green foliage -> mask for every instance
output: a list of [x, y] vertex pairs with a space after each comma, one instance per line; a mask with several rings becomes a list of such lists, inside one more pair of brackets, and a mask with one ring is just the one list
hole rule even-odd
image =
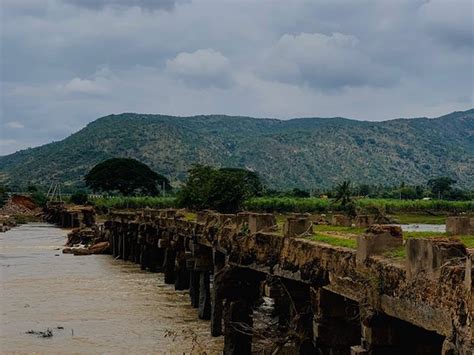
[[330, 200], [311, 197], [312, 198], [277, 197], [256, 197], [245, 201], [244, 208], [251, 211], [266, 212], [321, 212], [327, 212], [330, 208], [331, 205]]
[[361, 199], [356, 201], [358, 206], [363, 209], [373, 208], [382, 209], [389, 213], [406, 212], [424, 212], [428, 211], [437, 212], [448, 212], [453, 213], [474, 211], [474, 200], [468, 201], [457, 201], [435, 200], [406, 200], [384, 199]]
[[114, 196], [112, 197], [106, 197], [96, 198], [89, 201], [93, 205], [101, 212], [106, 212], [111, 209], [122, 209], [151, 208], [169, 208], [176, 207], [176, 199], [172, 197], [158, 197], [144, 196], [136, 197]]
[[[452, 213], [463, 212], [470, 212], [474, 211], [474, 200], [468, 201], [423, 200], [406, 200], [384, 199], [357, 199], [354, 202], [356, 208], [362, 212], [369, 211], [383, 210], [389, 213], [406, 212], [448, 212]], [[330, 199], [310, 198], [267, 197], [260, 197], [247, 200], [244, 205], [247, 210], [263, 212], [310, 212], [325, 213], [331, 211], [344, 211], [344, 207], [339, 204], [334, 204]]]
[[427, 184], [431, 189], [432, 192], [434, 196], [436, 196], [441, 199], [445, 193], [449, 192], [451, 190], [452, 186], [452, 185], [457, 182], [449, 177], [439, 177], [434, 179], [430, 179]]
[[28, 187], [27, 185], [27, 192], [31, 193], [38, 192], [38, 190], [37, 186], [33, 185], [29, 185]]
[[31, 194], [32, 201], [33, 200], [37, 206], [42, 207], [46, 206], [47, 200], [46, 194], [45, 194], [41, 192], [35, 192]]
[[340, 203], [343, 207], [344, 206], [348, 205], [352, 200], [352, 191], [351, 182], [349, 181], [343, 181], [343, 182], [336, 186], [335, 201]]
[[113, 158], [102, 162], [93, 167], [85, 177], [86, 185], [95, 191], [114, 192], [118, 192], [126, 196], [134, 195], [138, 194], [155, 195], [159, 194], [159, 187], [164, 183], [167, 190], [172, 189], [167, 178], [153, 171], [146, 165], [134, 159], [120, 158]]
[[85, 192], [81, 190], [76, 192], [70, 196], [70, 202], [79, 205], [83, 205], [87, 203], [88, 199], [88, 194]]
[[260, 194], [262, 190], [262, 186], [258, 177], [255, 173], [247, 170], [231, 168], [217, 169], [207, 166], [198, 165], [189, 170], [189, 175], [185, 185], [178, 193], [178, 205], [184, 207], [197, 210], [202, 209], [214, 209], [220, 212], [227, 213], [235, 212], [241, 209], [243, 202], [247, 199]]
[[310, 197], [310, 193], [304, 190], [302, 190], [298, 188], [294, 188], [291, 192], [291, 196], [296, 197]]

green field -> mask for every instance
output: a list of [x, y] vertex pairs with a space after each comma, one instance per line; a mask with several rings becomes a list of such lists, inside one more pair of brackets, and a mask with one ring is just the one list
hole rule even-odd
[[100, 211], [105, 211], [111, 209], [127, 209], [150, 208], [168, 208], [175, 207], [175, 198], [171, 197], [152, 197], [148, 196], [138, 197], [129, 197], [116, 196], [112, 197], [108, 197], [96, 198], [89, 201]]
[[[368, 213], [381, 210], [389, 214], [406, 213], [419, 213], [428, 212], [437, 213], [442, 212], [446, 213], [465, 212], [470, 212], [474, 211], [474, 201], [457, 201], [435, 200], [407, 200], [385, 199], [365, 199], [355, 199], [356, 207], [361, 213]], [[340, 211], [342, 208], [340, 204], [328, 199], [315, 198], [275, 197], [260, 197], [250, 199], [245, 202], [245, 209], [258, 212], [295, 212], [299, 213], [303, 212], [326, 213], [333, 211]], [[405, 220], [409, 216], [404, 214]]]

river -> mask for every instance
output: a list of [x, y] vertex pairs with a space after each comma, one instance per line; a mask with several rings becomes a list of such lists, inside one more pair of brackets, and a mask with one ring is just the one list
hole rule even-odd
[[[1, 314], [0, 337], [0, 353], [39, 353], [50, 354], [93, 353], [134, 354], [167, 353], [177, 354], [206, 352], [210, 354], [220, 353], [223, 346], [223, 338], [211, 338], [209, 331], [209, 322], [197, 319], [197, 311], [190, 306], [189, 295], [185, 292], [175, 291], [173, 286], [164, 284], [162, 274], [144, 272], [135, 264], [114, 259], [109, 255], [76, 256], [61, 253], [60, 248], [64, 245], [67, 231], [43, 223], [23, 225], [0, 235], [0, 310]], [[45, 338], [35, 334], [27, 334], [28, 331], [40, 332], [52, 330], [52, 336]]]

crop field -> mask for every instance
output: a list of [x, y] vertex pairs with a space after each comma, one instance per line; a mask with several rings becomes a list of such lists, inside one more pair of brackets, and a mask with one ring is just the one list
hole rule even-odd
[[93, 199], [90, 202], [100, 211], [105, 211], [111, 209], [125, 209], [150, 208], [168, 208], [175, 207], [175, 198], [171, 197], [152, 197], [148, 196], [130, 197], [115, 196], [111, 197], [104, 197]]
[[[376, 210], [382, 210], [388, 213], [399, 213], [403, 212], [407, 213], [434, 212], [444, 212], [448, 213], [459, 212], [474, 212], [474, 201], [419, 200], [372, 199], [355, 199], [356, 208], [363, 212], [368, 212]], [[245, 202], [245, 209], [260, 212], [306, 212], [327, 213], [333, 211], [340, 211], [342, 206], [330, 199], [312, 198], [278, 197], [260, 197], [250, 199]]]

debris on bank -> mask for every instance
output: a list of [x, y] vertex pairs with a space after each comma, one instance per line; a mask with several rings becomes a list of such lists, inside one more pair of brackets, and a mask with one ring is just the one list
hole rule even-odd
[[110, 243], [103, 238], [103, 233], [101, 233], [101, 225], [95, 225], [91, 227], [77, 228], [72, 230], [68, 235], [68, 240], [66, 244], [67, 247], [61, 251], [65, 254], [83, 255], [102, 254], [110, 254]]
[[0, 207], [0, 232], [5, 232], [14, 227], [18, 224], [24, 223], [28, 221], [39, 219], [42, 215], [42, 211], [30, 197], [18, 195], [15, 195], [8, 199], [4, 206]]
[[40, 331], [30, 330], [27, 331], [26, 334], [35, 335], [41, 338], [49, 338], [53, 336], [53, 332], [52, 329], [49, 328], [44, 331]]

